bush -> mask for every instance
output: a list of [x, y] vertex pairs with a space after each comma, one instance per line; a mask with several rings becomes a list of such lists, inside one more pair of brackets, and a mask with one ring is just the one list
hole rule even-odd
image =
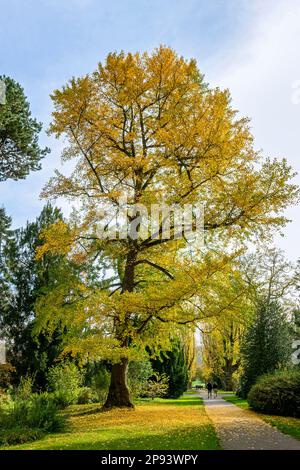
[[96, 403], [99, 401], [96, 391], [89, 387], [82, 387], [80, 390], [77, 402], [79, 404], [85, 404]]
[[34, 395], [28, 408], [27, 420], [27, 424], [32, 428], [40, 429], [46, 432], [58, 432], [63, 430], [65, 426], [65, 417], [61, 415], [57, 404], [55, 400], [54, 396], [47, 393], [43, 393]]
[[284, 416], [300, 417], [300, 371], [293, 370], [289, 371], [282, 371], [260, 377], [256, 384], [251, 389], [248, 395], [248, 401], [251, 408], [256, 411], [269, 414], [274, 414]]
[[11, 397], [8, 390], [4, 390], [0, 388], [0, 407], [4, 405], [7, 405], [11, 401]]
[[141, 392], [141, 396], [144, 397], [153, 399], [156, 398], [160, 398], [164, 397], [168, 394], [169, 388], [169, 378], [164, 374], [161, 375], [157, 373], [153, 373], [153, 379], [149, 380], [145, 385], [143, 391]]
[[128, 376], [128, 383], [131, 395], [134, 397], [139, 397], [145, 388], [146, 384], [153, 374], [153, 371], [150, 360], [146, 360], [144, 361], [133, 361], [129, 363]]
[[49, 391], [53, 392], [53, 394], [57, 403], [60, 407], [64, 408], [72, 404], [77, 403], [83, 378], [81, 373], [74, 363], [67, 362], [51, 367], [47, 375], [47, 383]]
[[34, 376], [26, 375], [28, 376], [22, 377], [21, 378], [19, 384], [15, 391], [15, 396], [17, 399], [24, 400], [28, 400], [32, 394], [34, 385]]
[[0, 388], [5, 390], [8, 389], [11, 385], [13, 381], [13, 375], [14, 375], [16, 371], [14, 367], [10, 364], [6, 363], [7, 364], [0, 364]]
[[43, 432], [37, 429], [23, 428], [18, 427], [14, 428], [4, 429], [0, 431], [0, 445], [9, 445], [20, 444], [31, 441], [39, 439], [43, 436]]
[[47, 393], [32, 395], [29, 400], [16, 400], [0, 408], [0, 443], [5, 445], [10, 444], [20, 443], [40, 438], [44, 432], [55, 432], [62, 431], [65, 426], [65, 418], [60, 414], [58, 406], [52, 396]]
[[92, 380], [92, 388], [95, 392], [97, 396], [98, 402], [103, 403], [105, 402], [107, 395], [109, 387], [110, 381], [110, 374], [107, 370], [103, 369], [100, 369], [95, 375]]

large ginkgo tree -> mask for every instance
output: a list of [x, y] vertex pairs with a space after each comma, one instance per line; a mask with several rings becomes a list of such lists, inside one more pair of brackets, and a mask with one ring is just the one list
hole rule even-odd
[[[39, 328], [52, 329], [58, 322], [71, 324], [74, 335], [70, 338], [68, 349], [86, 359], [98, 357], [110, 360], [112, 364], [111, 382], [105, 408], [116, 406], [132, 407], [126, 380], [128, 361], [141, 355], [146, 349], [154, 354], [161, 348], [167, 348], [173, 331], [181, 325], [192, 325], [204, 318], [220, 315], [243, 293], [237, 289], [235, 298], [229, 297], [227, 288], [235, 274], [233, 259], [241, 244], [253, 235], [262, 236], [285, 224], [284, 209], [298, 200], [298, 188], [290, 182], [294, 174], [285, 160], [267, 159], [254, 150], [248, 119], [239, 116], [232, 106], [229, 92], [208, 88], [194, 60], [185, 60], [168, 47], [160, 47], [152, 53], [111, 53], [92, 74], [71, 81], [52, 95], [54, 110], [50, 132], [65, 139], [66, 144], [62, 160], [74, 160], [74, 170], [68, 177], [57, 172], [44, 189], [43, 196], [49, 198], [63, 196], [76, 203], [68, 224], [61, 221], [51, 227], [43, 234], [45, 242], [37, 255], [42, 258], [49, 251], [61, 253], [82, 265], [82, 274], [76, 282], [67, 279], [47, 292], [41, 293], [37, 306], [39, 314]], [[177, 237], [175, 220], [171, 218], [169, 238], [164, 236], [161, 217], [156, 236], [103, 237], [101, 227], [104, 206], [110, 215], [119, 209], [121, 199], [128, 209], [141, 204], [149, 210], [155, 205], [181, 208], [201, 203], [204, 211], [203, 228], [207, 245], [200, 247], [188, 237]], [[125, 221], [130, 229], [138, 226], [136, 216], [128, 210]], [[112, 229], [115, 220], [112, 216], [106, 225]]]

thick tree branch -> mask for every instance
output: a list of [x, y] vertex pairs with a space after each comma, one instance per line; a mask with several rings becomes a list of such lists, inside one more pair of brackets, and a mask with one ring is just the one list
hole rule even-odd
[[162, 272], [171, 279], [174, 279], [174, 277], [168, 270], [163, 267], [156, 264], [146, 259], [141, 259], [143, 260], [138, 260], [135, 264], [135, 265], [142, 264], [147, 264], [158, 270]]

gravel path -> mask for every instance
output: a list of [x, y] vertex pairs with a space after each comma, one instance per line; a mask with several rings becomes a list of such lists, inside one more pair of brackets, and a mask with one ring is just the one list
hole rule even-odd
[[300, 441], [282, 433], [275, 428], [261, 420], [256, 414], [250, 411], [241, 409], [237, 406], [226, 401], [219, 397], [216, 399], [207, 399], [207, 394], [204, 392], [199, 393], [204, 401], [206, 411], [215, 426], [222, 448], [228, 450], [300, 450]]

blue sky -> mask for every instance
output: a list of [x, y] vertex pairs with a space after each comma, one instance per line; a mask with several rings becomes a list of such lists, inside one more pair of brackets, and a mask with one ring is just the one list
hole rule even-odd
[[[30, 101], [33, 114], [47, 126], [51, 116], [51, 102], [49, 95], [52, 90], [62, 85], [73, 76], [81, 75], [94, 70], [98, 62], [104, 59], [108, 52], [122, 49], [126, 51], [150, 50], [162, 43], [171, 46], [186, 57], [195, 57], [209, 84], [231, 89], [234, 104], [241, 113], [252, 117], [252, 126], [257, 148], [262, 148], [266, 156], [286, 156], [295, 169], [300, 172], [299, 143], [300, 99], [300, 0], [129, 0], [26, 0], [1, 1], [0, 3], [0, 73], [11, 76], [22, 84]], [[53, 151], [44, 159], [42, 171], [32, 173], [25, 181], [0, 183], [0, 205], [4, 205], [14, 221], [14, 226], [19, 226], [38, 215], [43, 203], [39, 198], [40, 191], [55, 169], [60, 167], [60, 154], [62, 143], [49, 137], [43, 132], [40, 139], [41, 145], [48, 145]], [[276, 243], [286, 250], [288, 256], [293, 259], [300, 258], [299, 207], [289, 210], [288, 215], [294, 220], [285, 231], [285, 238], [278, 237]], [[67, 202], [57, 201], [68, 213]]]

